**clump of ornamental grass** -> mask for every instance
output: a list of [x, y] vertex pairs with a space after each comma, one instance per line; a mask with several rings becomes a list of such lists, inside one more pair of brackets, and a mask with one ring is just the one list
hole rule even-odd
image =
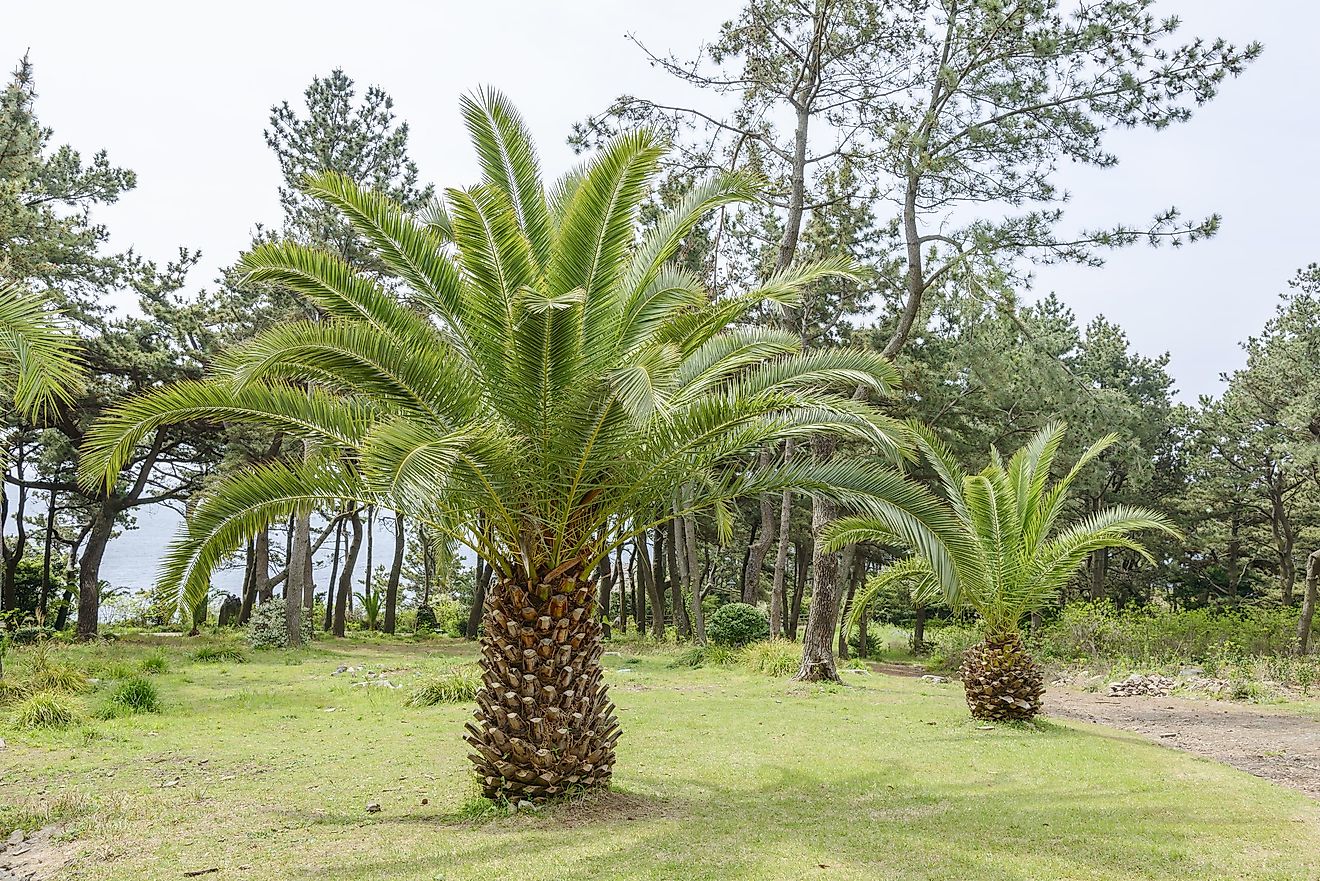
[[166, 672], [168, 668], [168, 660], [166, 655], [161, 649], [156, 649], [146, 655], [140, 660], [139, 665], [140, 670], [144, 673], [153, 674], [158, 674]]
[[51, 692], [69, 694], [77, 694], [89, 690], [90, 684], [85, 674], [76, 668], [67, 665], [45, 662], [30, 668], [27, 678], [28, 686], [32, 692]]
[[752, 643], [743, 648], [740, 653], [740, 661], [745, 668], [755, 673], [773, 677], [790, 676], [798, 670], [801, 664], [801, 644], [781, 639], [772, 639]]
[[106, 718], [143, 713], [157, 713], [161, 711], [161, 702], [156, 685], [147, 678], [140, 676], [132, 676], [118, 683], [109, 694], [101, 715]]
[[10, 718], [13, 727], [24, 730], [32, 730], [46, 728], [62, 729], [68, 727], [81, 719], [81, 712], [72, 697], [66, 693], [50, 691], [41, 691], [30, 695], [14, 705]]
[[192, 656], [195, 661], [206, 663], [246, 663], [247, 655], [239, 646], [231, 644], [216, 644], [200, 647]]
[[411, 707], [422, 707], [445, 703], [464, 703], [474, 699], [481, 682], [478, 670], [469, 666], [459, 666], [430, 676], [417, 685], [408, 696], [406, 703]]

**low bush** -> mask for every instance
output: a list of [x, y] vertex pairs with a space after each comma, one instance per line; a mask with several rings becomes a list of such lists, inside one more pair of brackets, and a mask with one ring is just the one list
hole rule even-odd
[[765, 639], [769, 633], [769, 624], [765, 614], [755, 607], [744, 603], [728, 603], [717, 608], [706, 623], [706, 634], [712, 644], [740, 648], [756, 641]]
[[[271, 601], [263, 604], [254, 610], [248, 625], [247, 638], [249, 645], [255, 649], [288, 648], [288, 642], [285, 615], [286, 610], [283, 603]], [[302, 637], [305, 644], [313, 639], [313, 615], [303, 614], [301, 623]]]
[[927, 665], [933, 670], [947, 674], [956, 672], [961, 666], [965, 652], [982, 641], [983, 635], [978, 627], [958, 624], [948, 624], [934, 631]]
[[108, 696], [102, 717], [111, 717], [123, 714], [148, 713], [158, 713], [161, 709], [161, 703], [158, 691], [154, 683], [142, 676], [133, 676], [118, 683]]
[[1233, 657], [1282, 656], [1292, 652], [1298, 618], [1296, 609], [1248, 606], [1233, 610], [1207, 609], [1179, 610], [1145, 607], [1119, 611], [1107, 603], [1071, 603], [1054, 619], [1032, 633], [1031, 646], [1040, 658], [1065, 664], [1102, 662], [1151, 667], [1180, 664], [1208, 664], [1223, 656], [1227, 647]]
[[744, 667], [754, 672], [769, 676], [780, 677], [795, 674], [801, 665], [801, 644], [781, 639], [779, 640], [765, 640], [752, 643], [743, 648], [739, 655], [739, 660]]
[[18, 729], [65, 728], [80, 720], [81, 714], [77, 705], [68, 693], [41, 691], [33, 694], [21, 700], [15, 704], [11, 713], [11, 724]]
[[417, 685], [410, 693], [406, 702], [409, 707], [418, 707], [431, 706], [442, 703], [461, 703], [473, 700], [481, 683], [479, 671], [472, 666], [460, 666], [430, 676]]

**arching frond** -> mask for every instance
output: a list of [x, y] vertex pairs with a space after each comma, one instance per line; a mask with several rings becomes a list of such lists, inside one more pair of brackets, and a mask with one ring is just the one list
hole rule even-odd
[[19, 413], [31, 419], [43, 419], [56, 407], [69, 404], [83, 385], [84, 369], [76, 336], [62, 325], [60, 318], [42, 299], [27, 292], [16, 283], [0, 284], [0, 385], [10, 394]]

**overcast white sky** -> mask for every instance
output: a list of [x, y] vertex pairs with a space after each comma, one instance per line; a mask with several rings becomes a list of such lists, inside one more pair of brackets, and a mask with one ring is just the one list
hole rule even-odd
[[[486, 82], [508, 92], [529, 119], [548, 168], [557, 172], [572, 162], [564, 140], [570, 124], [622, 92], [671, 95], [676, 87], [647, 63], [623, 35], [631, 30], [656, 49], [691, 50], [737, 10], [739, 0], [452, 2], [76, 2], [7, 3], [0, 58], [9, 67], [28, 48], [36, 67], [40, 115], [59, 139], [86, 151], [106, 147], [114, 161], [137, 170], [141, 185], [121, 203], [99, 214], [112, 229], [113, 243], [164, 261], [182, 244], [205, 252], [193, 285], [203, 285], [244, 246], [255, 221], [278, 222], [277, 169], [261, 137], [272, 103], [299, 97], [312, 76], [340, 65], [362, 85], [379, 84], [395, 97], [397, 113], [412, 125], [412, 151], [426, 179], [442, 185], [470, 183], [475, 167], [456, 111], [458, 94]], [[1183, 16], [1185, 34], [1265, 42], [1265, 56], [1188, 124], [1163, 133], [1119, 132], [1109, 142], [1123, 162], [1111, 171], [1066, 168], [1062, 180], [1074, 196], [1069, 223], [1096, 225], [1123, 219], [1139, 223], [1173, 203], [1193, 217], [1219, 210], [1226, 220], [1218, 238], [1182, 250], [1136, 248], [1114, 254], [1105, 268], [1049, 267], [1039, 271], [1036, 292], [1055, 291], [1085, 320], [1100, 312], [1122, 324], [1142, 353], [1172, 352], [1172, 370], [1186, 399], [1219, 389], [1218, 374], [1242, 363], [1237, 341], [1259, 329], [1294, 270], [1320, 257], [1320, 176], [1313, 171], [1320, 102], [1313, 100], [1320, 67], [1315, 37], [1320, 11], [1304, 0], [1164, 0], [1163, 9]]]

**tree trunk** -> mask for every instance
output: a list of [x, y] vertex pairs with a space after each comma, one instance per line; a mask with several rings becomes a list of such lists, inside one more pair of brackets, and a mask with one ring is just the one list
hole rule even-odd
[[499, 578], [493, 584], [486, 608], [481, 646], [482, 687], [478, 690], [476, 720], [467, 724], [467, 740], [475, 751], [470, 755], [486, 798], [539, 803], [575, 788], [594, 789], [609, 786], [620, 729], [602, 677], [602, 628], [597, 611], [595, 588], [582, 560], [559, 567], [545, 576], [530, 575], [517, 564], [512, 578]]
[[915, 613], [911, 646], [914, 654], [920, 655], [924, 654], [925, 639], [924, 638], [924, 630], [927, 614], [927, 609], [923, 606], [915, 608]]
[[492, 568], [484, 559], [478, 558], [478, 564], [475, 578], [473, 602], [470, 610], [465, 634], [466, 638], [474, 640], [478, 638], [484, 613], [485, 601], [493, 572]]
[[1320, 597], [1320, 549], [1311, 553], [1307, 559], [1303, 601], [1298, 626], [1298, 655], [1304, 655], [1308, 652], [1313, 620], [1317, 602]]
[[257, 588], [255, 538], [251, 538], [246, 541], [244, 578], [240, 592], [240, 607], [235, 623], [240, 625], [246, 621], [245, 612], [249, 615], [255, 596]]
[[[778, 529], [778, 544], [772, 580], [772, 589], [770, 607], [770, 634], [772, 638], [781, 638], [784, 633], [784, 610], [787, 606], [785, 596], [785, 585], [790, 537], [792, 505], [793, 496], [791, 491], [785, 490], [781, 496]], [[790, 439], [785, 443], [785, 462], [789, 460], [794, 450], [794, 441]]]
[[602, 622], [602, 632], [604, 638], [612, 638], [611, 614], [612, 592], [614, 584], [614, 578], [611, 559], [607, 553], [601, 560], [597, 569], [597, 581], [599, 596], [597, 605]]
[[697, 552], [697, 539], [694, 519], [692, 515], [686, 515], [680, 518], [679, 528], [685, 553], [680, 556], [680, 569], [684, 572], [687, 589], [690, 593], [690, 617], [692, 637], [696, 644], [705, 645], [706, 637], [702, 604], [700, 567]]
[[355, 509], [349, 520], [350, 536], [346, 554], [340, 574], [335, 603], [333, 626], [333, 636], [344, 637], [346, 633], [346, 616], [349, 596], [352, 592], [357, 559], [363, 543], [363, 524], [359, 511]]
[[105, 501], [97, 509], [78, 565], [78, 608], [77, 635], [79, 639], [88, 640], [96, 638], [98, 632], [100, 587], [99, 571], [107, 544], [112, 534], [116, 512], [109, 502]]
[[795, 559], [795, 575], [794, 588], [788, 618], [787, 630], [789, 639], [796, 641], [799, 621], [810, 565], [810, 556], [806, 551], [806, 547], [801, 543], [794, 543]]
[[342, 520], [336, 520], [333, 526], [335, 538], [332, 550], [332, 567], [328, 583], [328, 591], [324, 616], [323, 631], [330, 632], [334, 626], [334, 616], [337, 605], [337, 588], [339, 581], [340, 554], [343, 536], [344, 524]]
[[[760, 498], [760, 521], [754, 540], [750, 542], [743, 575], [742, 594], [741, 598], [743, 603], [756, 604], [760, 597], [760, 580], [764, 563], [775, 535], [775, 496], [764, 493]], [[765, 469], [772, 463], [772, 450], [765, 448], [759, 453], [758, 464], [760, 468]]]
[[294, 648], [302, 645], [302, 637], [303, 595], [309, 580], [307, 568], [304, 563], [310, 548], [310, 514], [294, 516], [290, 547], [286, 570], [287, 574], [285, 585], [286, 633], [288, 647]]
[[[800, 668], [795, 678], [801, 681], [841, 681], [836, 670], [833, 643], [840, 605], [839, 554], [822, 552], [819, 537], [823, 528], [837, 517], [837, 506], [832, 500], [817, 496], [813, 501], [813, 513], [812, 524], [815, 548], [812, 560], [813, 575], [812, 588], [812, 600], [803, 639], [803, 656]], [[812, 443], [814, 456], [818, 462], [826, 462], [833, 453], [834, 441], [824, 438], [814, 438]]]
[[245, 624], [250, 620], [254, 602], [258, 597], [262, 603], [269, 601], [273, 590], [270, 584], [269, 559], [270, 543], [270, 529], [268, 525], [257, 533], [253, 546], [253, 582], [251, 594], [245, 595], [239, 618], [240, 625]]
[[[847, 621], [851, 612], [857, 586], [857, 570], [861, 568], [861, 562], [856, 554], [854, 546], [849, 546], [842, 555], [841, 571], [847, 580], [847, 593], [842, 606], [838, 628], [838, 658], [845, 660], [850, 658]], [[860, 642], [859, 657], [866, 657], [866, 647], [865, 642]]]
[[663, 599], [660, 594], [655, 571], [646, 538], [646, 532], [634, 538], [634, 551], [640, 581], [649, 598], [651, 614], [650, 626], [652, 638], [660, 642], [664, 637], [664, 628]]
[[[37, 618], [44, 625], [46, 619], [51, 585], [51, 570], [56, 526], [57, 492], [51, 491], [48, 498], [45, 534], [44, 539], [41, 588], [37, 606]], [[0, 493], [4, 489], [0, 487]]]
[[673, 616], [677, 639], [682, 640], [690, 638], [690, 629], [683, 596], [683, 566], [680, 562], [680, 558], [685, 561], [686, 556], [678, 553], [680, 531], [677, 518], [668, 520], [665, 547], [667, 557]]
[[1097, 601], [1104, 599], [1107, 579], [1109, 548], [1102, 548], [1092, 553], [1090, 564], [1090, 585], [1091, 601]]
[[391, 634], [395, 633], [397, 622], [397, 611], [399, 588], [406, 544], [405, 525], [401, 516], [395, 513], [395, 539], [390, 571], [386, 587], [384, 625], [385, 632]]

